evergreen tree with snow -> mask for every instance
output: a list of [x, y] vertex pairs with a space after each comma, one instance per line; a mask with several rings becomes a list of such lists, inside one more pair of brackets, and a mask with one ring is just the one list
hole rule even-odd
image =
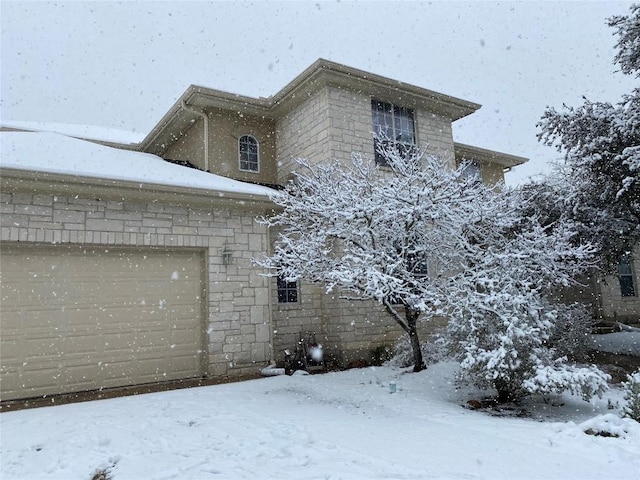
[[[616, 267], [621, 256], [630, 251], [640, 240], [640, 88], [635, 88], [616, 104], [587, 100], [580, 107], [566, 107], [561, 111], [551, 108], [546, 110], [539, 124], [541, 130], [539, 140], [564, 152], [564, 163], [543, 183], [529, 186], [530, 192], [547, 211], [562, 215], [576, 222], [581, 238], [588, 238], [597, 243], [600, 253], [600, 266], [609, 271]], [[614, 60], [624, 75], [640, 77], [640, 5], [633, 5], [628, 15], [608, 18], [608, 25], [614, 28], [617, 36], [617, 53]]]

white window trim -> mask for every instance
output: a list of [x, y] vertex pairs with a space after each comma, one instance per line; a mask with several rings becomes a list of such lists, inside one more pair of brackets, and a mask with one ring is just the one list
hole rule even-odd
[[[260, 147], [260, 143], [256, 137], [250, 134], [242, 134], [238, 139], [237, 146], [238, 144], [238, 165], [239, 171], [250, 173], [254, 173], [255, 174], [260, 173], [261, 161]], [[251, 138], [256, 142], [257, 152], [257, 170], [245, 169], [241, 167], [242, 163], [240, 142], [243, 137], [247, 137]]]

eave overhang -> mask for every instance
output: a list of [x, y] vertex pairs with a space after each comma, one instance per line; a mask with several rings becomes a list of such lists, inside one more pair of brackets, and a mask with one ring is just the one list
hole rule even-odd
[[36, 192], [48, 194], [61, 194], [117, 201], [134, 201], [208, 208], [228, 208], [264, 212], [272, 211], [276, 206], [267, 196], [235, 192], [230, 192], [193, 187], [186, 187], [161, 184], [118, 180], [103, 178], [0, 167], [0, 189], [4, 192]]
[[454, 142], [454, 149], [455, 157], [457, 161], [464, 159], [498, 164], [505, 168], [509, 168], [526, 163], [529, 159], [527, 158], [504, 153], [464, 144], [456, 142]]

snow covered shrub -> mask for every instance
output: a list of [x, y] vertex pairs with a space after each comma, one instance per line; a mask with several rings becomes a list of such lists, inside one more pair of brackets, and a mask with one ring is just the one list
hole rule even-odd
[[594, 366], [588, 367], [581, 367], [565, 364], [567, 358], [560, 358], [550, 365], [540, 366], [536, 367], [534, 376], [524, 381], [523, 385], [527, 392], [541, 394], [558, 393], [567, 390], [575, 395], [579, 395], [586, 401], [597, 395], [599, 398], [607, 390], [609, 381], [611, 377]]
[[627, 381], [622, 384], [624, 391], [624, 398], [626, 402], [623, 408], [623, 416], [628, 417], [640, 422], [640, 369], [634, 373], [627, 376]]
[[578, 303], [574, 303], [569, 305], [559, 304], [554, 306], [557, 312], [556, 319], [552, 328], [549, 340], [547, 342], [547, 346], [554, 349], [559, 357], [567, 357], [575, 361], [586, 361], [592, 349], [591, 334], [596, 322], [588, 308]]
[[552, 333], [556, 329], [557, 311], [553, 310], [541, 296], [532, 292], [525, 293], [505, 288], [500, 295], [490, 295], [480, 292], [470, 293], [467, 297], [475, 297], [466, 309], [458, 308], [458, 316], [449, 323], [449, 350], [461, 360], [462, 373], [479, 388], [494, 388], [497, 392], [499, 402], [516, 401], [530, 394], [545, 394], [569, 391], [587, 400], [595, 395], [600, 396], [608, 387], [607, 382], [610, 377], [595, 367], [579, 367], [567, 364], [567, 358], [559, 354], [547, 345]]
[[[566, 365], [566, 357], [556, 352], [550, 343], [552, 336], [562, 328], [558, 323], [571, 323], [571, 309], [551, 305], [544, 295], [551, 289], [572, 284], [574, 277], [590, 266], [594, 249], [588, 244], [572, 244], [575, 233], [568, 224], [558, 222], [551, 227], [543, 226], [541, 217], [526, 210], [526, 199], [517, 191], [508, 191], [498, 196], [500, 209], [485, 209], [484, 214], [466, 228], [466, 239], [462, 244], [469, 260], [464, 269], [452, 277], [450, 290], [455, 297], [448, 306], [450, 320], [448, 326], [449, 350], [461, 363], [462, 373], [480, 388], [495, 388], [500, 402], [514, 401], [533, 393], [548, 393], [568, 390], [581, 393], [585, 399], [606, 389], [606, 376], [593, 368], [582, 369]], [[565, 332], [567, 337], [558, 341], [565, 350], [570, 348], [572, 332]], [[575, 328], [582, 321], [579, 316]]]

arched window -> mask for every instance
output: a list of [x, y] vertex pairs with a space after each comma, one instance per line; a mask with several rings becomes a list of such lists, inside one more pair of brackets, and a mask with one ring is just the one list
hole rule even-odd
[[259, 172], [259, 149], [258, 142], [252, 135], [244, 135], [239, 138], [239, 169], [242, 171]]

